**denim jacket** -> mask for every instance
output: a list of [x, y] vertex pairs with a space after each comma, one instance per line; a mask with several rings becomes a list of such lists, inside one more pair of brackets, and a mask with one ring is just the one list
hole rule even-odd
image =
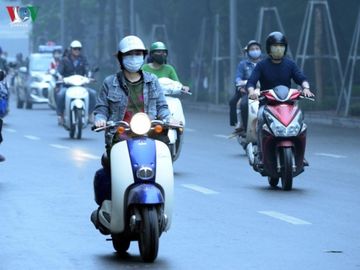
[[[94, 111], [95, 120], [104, 119], [107, 121], [118, 121], [123, 120], [128, 104], [128, 89], [126, 85], [124, 76], [122, 72], [117, 73], [119, 74], [114, 74], [107, 77], [105, 79], [99, 93]], [[148, 114], [151, 119], [166, 119], [171, 115], [164, 95], [156, 76], [142, 70], [144, 83], [143, 89], [144, 103], [144, 112]], [[106, 144], [109, 145], [111, 137], [106, 135]]]

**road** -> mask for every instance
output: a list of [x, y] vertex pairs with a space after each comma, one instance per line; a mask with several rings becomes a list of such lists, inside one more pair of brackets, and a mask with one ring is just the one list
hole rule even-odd
[[100, 157], [103, 151], [103, 135], [85, 129], [83, 140], [70, 140], [65, 130], [57, 125], [55, 113], [45, 105], [34, 105], [34, 110], [20, 110], [12, 107], [9, 115], [5, 118], [4, 141], [0, 148], [0, 152], [8, 158], [0, 167], [0, 269], [182, 269], [274, 269], [311, 270], [360, 269], [360, 211], [359, 129], [351, 129], [309, 125], [306, 155], [310, 165], [303, 174], [294, 179], [293, 190], [289, 192], [269, 188], [267, 181], [250, 168], [243, 151], [236, 141], [226, 138], [232, 131], [228, 124], [228, 115], [223, 113], [207, 113], [185, 108], [187, 123], [184, 146], [180, 158], [174, 163], [175, 181], [175, 204], [172, 228], [161, 237], [158, 259], [152, 264], [142, 263], [136, 242], [131, 243], [128, 258], [117, 257], [110, 242], [93, 227], [89, 220], [90, 214], [96, 207], [93, 197], [92, 181], [94, 172], [100, 167]]

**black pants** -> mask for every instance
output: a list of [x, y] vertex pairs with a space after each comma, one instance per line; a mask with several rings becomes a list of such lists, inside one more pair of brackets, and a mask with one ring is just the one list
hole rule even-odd
[[237, 122], [237, 117], [236, 108], [238, 100], [241, 98], [241, 92], [237, 90], [235, 90], [234, 96], [230, 99], [229, 103], [230, 109], [230, 126], [235, 126], [235, 125]]
[[3, 140], [2, 133], [2, 129], [3, 121], [0, 117], [0, 144]]
[[240, 105], [241, 115], [241, 122], [242, 120], [244, 130], [248, 129], [247, 128], [248, 116], [248, 95], [247, 93], [245, 94], [246, 93], [242, 94]]

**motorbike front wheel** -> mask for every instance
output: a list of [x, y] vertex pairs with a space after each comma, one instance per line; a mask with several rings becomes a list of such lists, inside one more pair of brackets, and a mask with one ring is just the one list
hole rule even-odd
[[279, 178], [276, 178], [268, 177], [268, 182], [271, 187], [277, 187], [277, 186], [279, 182]]
[[75, 117], [76, 133], [76, 137], [77, 139], [81, 139], [82, 135], [83, 122], [82, 121], [82, 109], [76, 109], [75, 113]]
[[112, 234], [112, 241], [114, 249], [119, 253], [125, 253], [128, 249], [130, 245], [130, 240], [124, 237], [120, 237], [122, 236], [118, 234]]
[[285, 148], [284, 147], [282, 153], [281, 151], [282, 156], [281, 161], [282, 159], [281, 177], [282, 189], [287, 191], [292, 189], [293, 179], [292, 162], [292, 158], [293, 152], [292, 154], [292, 149], [288, 147]]
[[142, 217], [140, 228], [138, 245], [142, 259], [146, 262], [153, 262], [156, 258], [158, 253], [159, 237], [159, 225], [157, 211], [155, 206], [144, 206], [141, 210], [141, 219]]

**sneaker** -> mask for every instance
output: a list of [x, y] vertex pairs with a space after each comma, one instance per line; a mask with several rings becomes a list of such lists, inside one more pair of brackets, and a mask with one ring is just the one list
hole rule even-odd
[[58, 115], [58, 125], [60, 126], [64, 125], [64, 117], [62, 115]]
[[94, 225], [97, 230], [99, 227], [98, 211], [99, 210], [94, 210], [91, 215], [90, 219], [91, 221]]
[[0, 162], [1, 162], [5, 161], [5, 157], [1, 155], [0, 156]]
[[303, 166], [306, 167], [304, 166], [309, 166], [309, 163], [304, 157], [303, 162]]
[[244, 128], [243, 127], [239, 127], [235, 129], [234, 134], [241, 136], [245, 136], [246, 134], [246, 132]]

